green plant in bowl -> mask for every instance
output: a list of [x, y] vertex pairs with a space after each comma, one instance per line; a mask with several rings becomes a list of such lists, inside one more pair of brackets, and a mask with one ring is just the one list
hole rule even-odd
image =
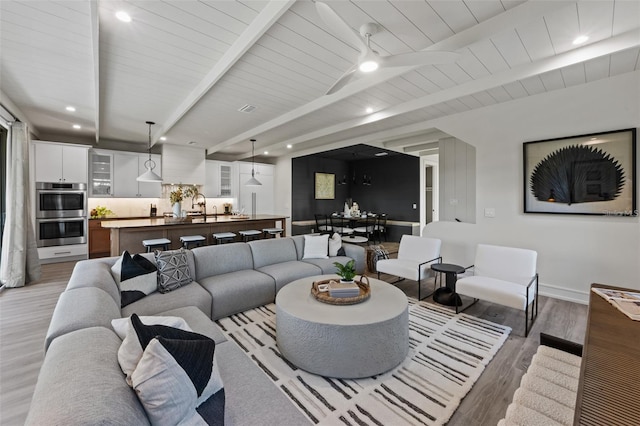
[[355, 266], [355, 260], [352, 259], [345, 264], [344, 265], [339, 262], [335, 262], [333, 263], [337, 270], [336, 274], [341, 277], [342, 281], [352, 281], [356, 275]]

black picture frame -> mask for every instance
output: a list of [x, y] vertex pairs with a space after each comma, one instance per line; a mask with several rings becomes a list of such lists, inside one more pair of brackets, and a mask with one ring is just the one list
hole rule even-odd
[[523, 143], [523, 171], [524, 213], [566, 214], [617, 216], [638, 216], [636, 200], [636, 128], [625, 129], [529, 142]]

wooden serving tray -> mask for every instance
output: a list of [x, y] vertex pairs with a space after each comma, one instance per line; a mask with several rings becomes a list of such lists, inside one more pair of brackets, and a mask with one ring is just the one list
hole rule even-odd
[[331, 297], [328, 292], [320, 292], [317, 285], [327, 284], [331, 281], [337, 281], [334, 279], [329, 279], [318, 281], [312, 283], [311, 292], [315, 299], [324, 303], [336, 305], [350, 305], [360, 303], [370, 298], [371, 290], [368, 277], [362, 275], [360, 280], [353, 280], [360, 288], [360, 292], [359, 296], [344, 298], [339, 298]]

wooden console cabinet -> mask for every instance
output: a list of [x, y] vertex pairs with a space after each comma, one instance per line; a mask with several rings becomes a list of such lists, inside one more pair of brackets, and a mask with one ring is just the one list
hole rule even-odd
[[[602, 425], [637, 426], [640, 421], [640, 321], [634, 321], [630, 319], [597, 294], [590, 292], [587, 332], [584, 345], [581, 370], [574, 422], [574, 426], [587, 425]], [[593, 283], [591, 287], [608, 288], [620, 290], [637, 291]]]

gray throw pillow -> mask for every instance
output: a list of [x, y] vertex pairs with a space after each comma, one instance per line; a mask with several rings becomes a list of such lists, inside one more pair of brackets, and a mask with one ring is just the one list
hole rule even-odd
[[193, 282], [187, 260], [186, 249], [178, 249], [180, 250], [160, 251], [156, 251], [155, 255], [158, 272], [158, 279], [157, 284], [158, 290], [162, 293], [166, 293]]

